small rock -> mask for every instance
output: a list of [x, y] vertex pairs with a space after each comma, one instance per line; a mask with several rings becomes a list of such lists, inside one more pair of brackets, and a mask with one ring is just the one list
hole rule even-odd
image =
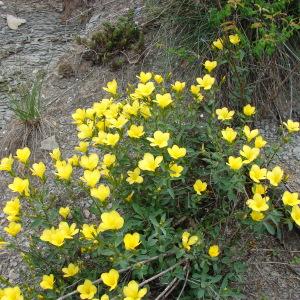
[[10, 29], [17, 30], [19, 26], [27, 22], [25, 21], [27, 20], [19, 18], [12, 15], [9, 15], [8, 13], [7, 18], [7, 24]]
[[4, 4], [4, 2], [2, 1], [0, 1], [0, 6], [3, 6]]
[[54, 135], [52, 136], [51, 136], [47, 138], [42, 141], [41, 142], [41, 149], [44, 150], [51, 151], [56, 148], [59, 148], [59, 146]]
[[90, 216], [90, 213], [88, 209], [84, 209], [83, 212], [84, 215], [87, 220]]
[[11, 269], [8, 276], [10, 281], [15, 281], [19, 278], [19, 274], [15, 273], [13, 269]]

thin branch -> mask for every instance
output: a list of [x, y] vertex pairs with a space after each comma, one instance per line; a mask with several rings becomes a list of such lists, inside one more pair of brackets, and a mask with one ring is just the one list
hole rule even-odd
[[190, 271], [190, 269], [188, 265], [187, 270], [185, 280], [182, 288], [177, 298], [177, 300], [179, 300], [181, 297], [185, 289], [189, 275]]
[[163, 299], [163, 298], [165, 295], [173, 286], [178, 280], [179, 279], [175, 277], [167, 286], [159, 296], [154, 299], [157, 300]]

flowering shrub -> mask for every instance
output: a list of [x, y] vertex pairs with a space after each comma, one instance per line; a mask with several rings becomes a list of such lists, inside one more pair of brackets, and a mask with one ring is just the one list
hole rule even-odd
[[[238, 291], [232, 289], [230, 283], [239, 279], [239, 273], [243, 268], [232, 252], [232, 240], [226, 238], [225, 225], [237, 223], [240, 230], [249, 225], [259, 232], [268, 231], [272, 234], [278, 233], [280, 223], [287, 223], [291, 229], [294, 224], [300, 225], [300, 211], [298, 193], [285, 190], [286, 174], [280, 166], [270, 166], [275, 152], [280, 148], [269, 145], [257, 129], [253, 128], [252, 116], [256, 113], [255, 107], [250, 104], [245, 105], [242, 112], [219, 106], [215, 93], [222, 87], [212, 75], [218, 61], [205, 61], [203, 75], [190, 87], [184, 82], [167, 80], [160, 75], [140, 72], [137, 85], [128, 85], [125, 95], [120, 90], [116, 80], [110, 81], [104, 89], [108, 96], [87, 108], [78, 108], [72, 115], [78, 134], [78, 145], [73, 156], [67, 157], [57, 148], [50, 153], [53, 167], [49, 168], [42, 162], [35, 163], [31, 162], [31, 151], [27, 148], [17, 150], [15, 155], [1, 159], [0, 169], [11, 176], [11, 183], [7, 186], [15, 196], [5, 204], [3, 210], [7, 217], [7, 224], [3, 229], [9, 237], [3, 237], [0, 247], [20, 251], [24, 260], [28, 265], [28, 273], [20, 286], [12, 286], [4, 280], [6, 285], [0, 291], [0, 299], [78, 299], [161, 299], [171, 294], [182, 299], [229, 297], [237, 295]], [[299, 122], [288, 120], [282, 127], [282, 144], [288, 141], [291, 135], [299, 130]], [[29, 247], [20, 245], [17, 238], [20, 234], [28, 239]], [[231, 36], [228, 40], [233, 44], [238, 44], [239, 36]], [[223, 47], [222, 41], [218, 40], [213, 43], [216, 48]], [[24, 172], [20, 174], [18, 165], [24, 166]], [[55, 190], [49, 189], [54, 178]], [[87, 209], [89, 214], [82, 213]]]

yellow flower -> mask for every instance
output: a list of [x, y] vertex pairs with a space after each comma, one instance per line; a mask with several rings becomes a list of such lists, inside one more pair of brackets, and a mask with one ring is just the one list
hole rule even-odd
[[2, 291], [0, 288], [0, 299], [3, 300], [24, 300], [24, 298], [19, 287], [17, 286], [13, 287], [4, 288]]
[[157, 94], [156, 96], [156, 100], [152, 101], [157, 103], [159, 107], [164, 108], [170, 105], [173, 101], [170, 93], [168, 93], [161, 95], [162, 94]]
[[124, 286], [123, 291], [124, 296], [125, 296], [124, 300], [141, 300], [147, 293], [147, 288], [145, 288], [139, 289], [139, 284], [135, 281], [133, 280], [129, 282], [127, 286]]
[[97, 231], [95, 225], [93, 225], [83, 224], [81, 231], [81, 232], [87, 240], [91, 240], [95, 238], [97, 235]]
[[238, 44], [239, 42], [240, 44], [240, 38], [238, 34], [234, 34], [236, 35], [229, 35], [229, 39], [230, 43], [232, 43], [234, 45]]
[[266, 185], [258, 184], [254, 184], [252, 187], [252, 191], [254, 194], [258, 193], [256, 194], [260, 194], [262, 195], [266, 193], [267, 191], [267, 187]]
[[169, 166], [170, 170], [170, 175], [171, 177], [175, 177], [176, 178], [181, 176], [181, 172], [182, 172], [184, 168], [181, 166], [176, 164], [172, 164], [172, 162]]
[[78, 143], [80, 144], [74, 148], [76, 149], [74, 150], [80, 151], [78, 152], [86, 153], [89, 145], [89, 142], [86, 142], [82, 141]]
[[257, 129], [252, 130], [248, 127], [250, 126], [245, 125], [243, 131], [246, 137], [248, 142], [249, 142], [259, 134], [259, 130]]
[[206, 191], [207, 187], [207, 183], [205, 182], [203, 182], [199, 179], [197, 179], [193, 186], [194, 189], [198, 195], [201, 195], [202, 192]]
[[75, 276], [79, 271], [79, 267], [76, 265], [72, 263], [71, 263], [66, 267], [62, 268], [62, 272], [64, 273], [63, 277], [66, 277], [64, 278]]
[[258, 222], [264, 219], [264, 214], [261, 212], [256, 211], [252, 211], [250, 215], [252, 219], [253, 220]]
[[256, 109], [255, 106], [250, 106], [252, 105], [248, 104], [243, 107], [243, 111], [244, 115], [249, 116], [251, 116], [255, 114], [256, 113]]
[[162, 76], [157, 74], [154, 76], [154, 78], [155, 82], [159, 84], [163, 82], [164, 80]]
[[85, 155], [81, 157], [80, 162], [80, 166], [85, 169], [93, 171], [98, 165], [99, 160], [99, 156], [95, 153], [93, 153], [87, 156]]
[[19, 219], [18, 214], [19, 216], [20, 208], [20, 200], [17, 198], [15, 198], [7, 202], [3, 209], [3, 212], [7, 215], [8, 215], [7, 219], [10, 221], [18, 221]]
[[213, 42], [213, 46], [218, 49], [221, 50], [223, 50], [223, 42], [221, 38], [217, 39], [217, 40]]
[[152, 116], [150, 108], [147, 104], [142, 104], [140, 107], [140, 112], [141, 116], [145, 118], [146, 119]]
[[149, 138], [148, 136], [147, 140], [151, 142], [150, 146], [154, 147], [156, 146], [160, 148], [163, 148], [168, 146], [168, 141], [170, 137], [170, 135], [169, 133], [165, 133], [160, 131], [155, 131], [153, 135], [153, 138]]
[[[108, 295], [106, 294], [105, 294], [101, 296], [100, 300], [110, 300]], [[98, 299], [94, 299], [92, 300], [96, 300]]]
[[69, 216], [70, 212], [70, 208], [68, 207], [60, 207], [59, 210], [59, 215], [60, 215], [65, 219]]
[[113, 80], [107, 83], [107, 87], [103, 87], [103, 90], [108, 92], [109, 93], [113, 95], [116, 95], [117, 94], [117, 90], [118, 86], [117, 82], [114, 78]]
[[112, 268], [109, 272], [101, 274], [101, 278], [104, 284], [110, 287], [110, 291], [116, 288], [118, 283], [119, 278], [119, 274], [117, 270], [113, 269]]
[[77, 289], [77, 290], [80, 294], [80, 299], [93, 299], [94, 295], [97, 293], [97, 289], [95, 285], [89, 280], [85, 280], [83, 284], [78, 286]]
[[204, 64], [205, 69], [210, 73], [213, 69], [215, 69], [217, 65], [217, 61], [214, 61], [206, 60]]
[[208, 253], [210, 257], [215, 257], [219, 256], [220, 252], [219, 246], [217, 245], [213, 245], [209, 247]]
[[135, 168], [133, 171], [129, 171], [127, 172], [128, 176], [126, 180], [129, 184], [140, 183], [144, 182], [143, 181], [143, 177], [141, 176], [140, 175], [140, 170], [139, 168]]
[[182, 238], [182, 244], [184, 248], [188, 251], [190, 251], [192, 245], [196, 244], [198, 241], [198, 237], [196, 236], [191, 236], [189, 232], [185, 231], [184, 233], [183, 231]]
[[43, 275], [42, 280], [40, 283], [40, 287], [43, 289], [48, 289], [52, 290], [53, 289], [55, 280], [54, 279], [54, 275], [52, 274], [48, 275]]
[[268, 197], [264, 197], [264, 198], [259, 194], [254, 194], [253, 197], [253, 199], [248, 199], [246, 203], [248, 207], [255, 211], [260, 212], [265, 211], [269, 209], [269, 206], [267, 202], [269, 199]]
[[105, 140], [105, 144], [109, 146], [114, 147], [117, 143], [119, 141], [120, 137], [119, 133], [111, 134], [113, 133], [108, 133]]
[[221, 131], [222, 135], [222, 138], [228, 142], [231, 143], [236, 139], [237, 133], [237, 132], [230, 127], [226, 127], [226, 129]]
[[53, 160], [58, 161], [61, 159], [61, 152], [59, 148], [55, 148], [51, 153], [50, 151], [50, 155]]
[[134, 194], [134, 192], [132, 192], [124, 199], [128, 202], [131, 202], [132, 200], [132, 198]]
[[129, 234], [129, 233], [125, 235], [123, 240], [124, 244], [126, 250], [135, 250], [136, 247], [141, 243], [140, 240], [140, 234], [136, 232], [132, 234]]
[[44, 163], [42, 162], [38, 162], [40, 163], [34, 163], [32, 166], [32, 167], [31, 171], [33, 176], [37, 176], [38, 177], [43, 178], [46, 170], [46, 167]]
[[238, 170], [242, 167], [243, 163], [242, 159], [241, 157], [237, 157], [229, 156], [228, 161], [226, 164], [233, 170]]
[[21, 195], [29, 196], [30, 195], [29, 186], [29, 180], [27, 179], [22, 179], [18, 177], [15, 177], [12, 183], [8, 185], [9, 189], [10, 189], [14, 192], [18, 193]]
[[259, 136], [255, 138], [255, 143], [254, 141], [255, 148], [259, 148], [259, 149], [264, 147], [265, 146], [267, 142], [264, 140], [262, 136]]
[[287, 122], [283, 122], [284, 126], [287, 128], [290, 133], [294, 132], [298, 132], [299, 130], [299, 122], [295, 122], [289, 119]]
[[20, 232], [22, 228], [21, 224], [14, 222], [10, 222], [8, 226], [6, 227], [4, 227], [4, 231], [8, 233], [10, 235], [14, 237]]
[[185, 156], [186, 154], [186, 148], [180, 148], [179, 146], [175, 145], [173, 145], [172, 148], [167, 148], [167, 150], [169, 154], [172, 158], [176, 160]]
[[265, 179], [266, 179], [267, 169], [265, 168], [260, 168], [258, 165], [254, 164], [251, 168], [249, 172], [249, 175], [252, 180], [257, 183], [261, 182], [259, 181]]
[[144, 133], [144, 128], [141, 124], [141, 126], [134, 125], [135, 124], [131, 125], [131, 126], [127, 132], [127, 133], [129, 137], [138, 139], [143, 136], [145, 132]]
[[232, 110], [233, 111], [229, 111], [227, 107], [224, 107], [220, 109], [216, 109], [216, 113], [218, 117], [218, 119], [223, 121], [227, 120], [231, 120], [233, 116], [236, 113]]
[[138, 87], [135, 91], [136, 94], [141, 97], [146, 97], [150, 96], [155, 89], [153, 82], [147, 82], [146, 84], [140, 83], [139, 82]]
[[12, 168], [14, 160], [11, 154], [9, 157], [5, 157], [1, 159], [0, 167], [0, 171], [4, 171], [11, 172], [12, 170]]
[[300, 207], [297, 205], [296, 205], [292, 207], [291, 214], [292, 219], [293, 219], [298, 226], [300, 226]]
[[114, 211], [106, 212], [101, 214], [101, 219], [102, 221], [99, 226], [99, 231], [102, 232], [108, 230], [118, 230], [122, 228], [124, 224], [124, 220], [117, 211], [113, 210]]
[[109, 187], [102, 184], [101, 184], [96, 188], [92, 188], [90, 192], [92, 197], [96, 198], [97, 199], [102, 202], [104, 202], [110, 195], [110, 189]]
[[278, 186], [280, 183], [283, 177], [284, 172], [283, 171], [279, 166], [275, 166], [272, 171], [268, 171], [267, 174], [267, 178], [270, 182], [270, 184], [274, 186]]
[[55, 229], [53, 226], [51, 229], [47, 229], [43, 230], [42, 234], [40, 237], [41, 240], [47, 242], [48, 242], [55, 246], [60, 247], [64, 244], [65, 239], [65, 235], [63, 231], [58, 229]]
[[159, 156], [155, 157], [150, 153], [145, 153], [143, 159], [139, 161], [138, 165], [141, 170], [145, 170], [147, 171], [154, 172], [159, 166], [163, 159], [163, 156]]
[[73, 239], [73, 236], [77, 234], [79, 231], [80, 230], [76, 228], [76, 224], [74, 223], [73, 222], [70, 226], [67, 222], [60, 222], [59, 225], [58, 230], [62, 232], [64, 234], [64, 238], [67, 239]]
[[197, 82], [198, 82], [199, 86], [204, 88], [204, 90], [208, 90], [211, 89], [212, 86], [215, 82], [215, 78], [210, 76], [211, 75], [207, 74], [202, 77], [204, 78], [196, 78]]
[[55, 173], [58, 177], [59, 179], [64, 180], [69, 180], [72, 174], [73, 170], [72, 164], [66, 163], [64, 164], [63, 164], [56, 166], [57, 173]]
[[294, 192], [295, 193], [288, 192], [290, 191], [285, 191], [282, 197], [282, 202], [283, 200], [284, 205], [294, 206], [300, 204], [300, 199], [298, 197], [298, 193]]
[[26, 164], [26, 162], [27, 162], [29, 158], [31, 153], [29, 148], [27, 147], [26, 147], [22, 149], [18, 149], [16, 152], [16, 154], [15, 158], [21, 162], [21, 163]]
[[103, 158], [103, 164], [108, 168], [114, 164], [116, 160], [116, 156], [113, 154], [107, 153], [109, 154], [105, 154]]
[[172, 90], [173, 90], [178, 93], [182, 92], [185, 87], [186, 83], [184, 82], [176, 81], [175, 83], [171, 85]]
[[91, 121], [86, 124], [84, 124], [78, 125], [77, 130], [79, 131], [78, 136], [79, 139], [83, 139], [90, 138], [93, 136], [94, 127], [94, 123]]
[[190, 91], [194, 96], [198, 96], [200, 92], [201, 87], [198, 85], [191, 85], [190, 90]]
[[84, 121], [86, 117], [86, 113], [85, 109], [82, 109], [78, 108], [72, 115], [73, 120], [76, 121], [73, 123], [78, 124], [82, 124]]
[[255, 160], [258, 156], [260, 152], [260, 149], [256, 148], [252, 148], [247, 145], [244, 145], [242, 149], [241, 151], [240, 149], [240, 155], [245, 158], [247, 159], [243, 161], [243, 163], [248, 164]]
[[128, 122], [128, 118], [127, 118], [123, 115], [121, 115], [116, 119], [113, 118], [111, 119], [106, 120], [110, 123], [108, 127], [111, 128], [115, 128], [120, 129]]
[[86, 183], [87, 186], [92, 188], [96, 186], [100, 179], [100, 171], [97, 169], [96, 169], [92, 171], [88, 170], [85, 170], [84, 173], [83, 177], [80, 177], [81, 180]]
[[140, 75], [136, 77], [140, 80], [140, 82], [144, 84], [148, 82], [152, 77], [152, 73], [150, 72], [144, 73], [146, 72], [140, 72]]

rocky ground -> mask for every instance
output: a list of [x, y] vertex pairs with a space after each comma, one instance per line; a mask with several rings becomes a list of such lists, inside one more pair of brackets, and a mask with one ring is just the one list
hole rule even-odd
[[[106, 82], [117, 77], [120, 84], [124, 84], [129, 80], [134, 78], [136, 73], [140, 70], [141, 64], [127, 63], [117, 71], [113, 71], [106, 65], [96, 66], [80, 61], [80, 50], [73, 42], [75, 35], [88, 33], [96, 26], [105, 20], [112, 19], [126, 12], [130, 6], [134, 8], [138, 16], [142, 9], [141, 1], [96, 1], [91, 18], [85, 24], [76, 19], [77, 15], [73, 16], [72, 22], [61, 24], [62, 10], [61, 1], [55, 0], [51, 1], [19, 0], [12, 1], [4, 0], [4, 5], [0, 5], [0, 129], [4, 129], [5, 124], [10, 117], [7, 106], [9, 100], [8, 91], [11, 86], [15, 86], [19, 82], [25, 82], [28, 77], [33, 77], [37, 70], [44, 69], [47, 73], [45, 83], [43, 88], [44, 116], [51, 121], [46, 135], [41, 140], [52, 137], [52, 146], [57, 143], [61, 148], [65, 156], [69, 156], [77, 142], [73, 125], [70, 125], [71, 120], [70, 116], [72, 111], [78, 107], [86, 107], [103, 95], [101, 88]], [[247, 280], [242, 286], [248, 299], [300, 299], [300, 271], [291, 264], [291, 260], [300, 254], [300, 239], [298, 233], [286, 234], [283, 243], [272, 237], [258, 240], [251, 236], [246, 240], [250, 247], [246, 258], [248, 263]], [[300, 191], [300, 136], [296, 135], [291, 144], [285, 146], [283, 152], [276, 158], [290, 176], [290, 188], [295, 191]], [[5, 251], [0, 253], [0, 275], [5, 276], [12, 282], [18, 282], [20, 278], [21, 258]], [[269, 142], [278, 138], [276, 127], [269, 121], [260, 122], [260, 127], [264, 136]], [[26, 23], [22, 25], [16, 30], [8, 29], [6, 22], [6, 14], [11, 14], [25, 19]], [[66, 61], [71, 61], [71, 67], [74, 72], [71, 77], [63, 78], [58, 71], [60, 65]], [[2, 177], [0, 181], [0, 208], [7, 198], [4, 192], [9, 179]], [[37, 156], [45, 158], [49, 164], [48, 150], [38, 149]], [[0, 212], [0, 226], [4, 220], [4, 215]], [[24, 240], [20, 238], [19, 242], [24, 245]]]

